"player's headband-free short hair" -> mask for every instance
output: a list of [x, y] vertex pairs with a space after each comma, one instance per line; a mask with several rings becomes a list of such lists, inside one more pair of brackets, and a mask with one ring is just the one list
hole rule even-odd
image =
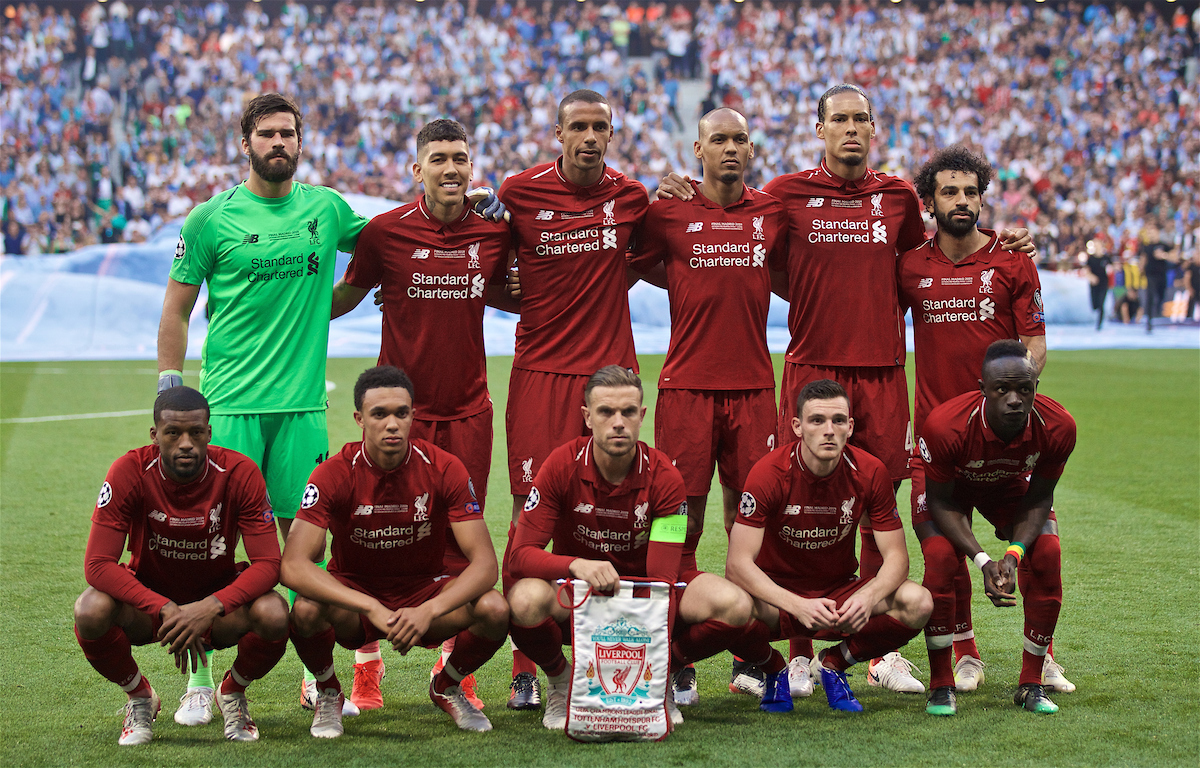
[[557, 113], [557, 119], [558, 125], [562, 126], [564, 121], [564, 113], [565, 109], [569, 104], [576, 103], [585, 103], [600, 104], [607, 107], [611, 118], [612, 109], [606, 97], [596, 91], [587, 89], [579, 89], [570, 93], [560, 101]]
[[244, 111], [241, 118], [241, 127], [243, 139], [249, 140], [259, 121], [269, 115], [281, 112], [288, 112], [294, 115], [297, 135], [302, 137], [302, 115], [294, 102], [281, 94], [272, 92], [260, 95], [251, 100]]
[[638, 390], [640, 403], [644, 395], [642, 383], [638, 375], [629, 369], [618, 365], [609, 365], [601, 368], [590, 377], [585, 387], [584, 396], [585, 405], [590, 404], [590, 395], [593, 389], [600, 387], [614, 388], [631, 386]]
[[839, 398], [845, 398], [849, 404], [849, 398], [844, 388], [838, 382], [828, 379], [821, 379], [808, 382], [801, 390], [796, 399], [796, 412], [797, 416], [801, 415], [805, 403], [811, 400], [829, 400]]
[[192, 388], [180, 385], [163, 390], [155, 399], [153, 410], [153, 421], [155, 425], [161, 424], [161, 416], [163, 411], [186, 412], [200, 410], [205, 411], [205, 422], [210, 418], [210, 407], [206, 398], [198, 391]]
[[371, 389], [378, 388], [402, 388], [408, 391], [415, 402], [415, 392], [413, 384], [409, 376], [403, 371], [398, 368], [388, 365], [383, 365], [368, 369], [359, 376], [355, 384], [353, 392], [355, 410], [361, 412], [363, 400], [366, 392]]
[[869, 118], [873, 121], [873, 109], [870, 99], [865, 92], [860, 86], [848, 83], [843, 83], [830, 87], [820, 98], [818, 104], [817, 115], [819, 123], [824, 123], [826, 116], [826, 106], [829, 98], [842, 93], [851, 92], [859, 94], [867, 101]]
[[469, 144], [468, 136], [463, 126], [457, 121], [450, 119], [442, 118], [431, 121], [422, 127], [417, 136], [416, 143], [418, 157], [429, 143], [436, 141], [461, 141]]
[[937, 174], [943, 171], [956, 171], [976, 174], [979, 194], [983, 194], [989, 186], [993, 172], [993, 168], [983, 155], [977, 153], [962, 145], [955, 145], [936, 152], [933, 156], [920, 170], [914, 180], [914, 185], [920, 198], [926, 200], [933, 197], [937, 190]]
[[1008, 358], [1020, 358], [1032, 362], [1032, 356], [1025, 345], [1020, 341], [1012, 339], [1003, 339], [991, 343], [986, 350], [982, 368], [986, 369], [990, 363], [996, 360]]

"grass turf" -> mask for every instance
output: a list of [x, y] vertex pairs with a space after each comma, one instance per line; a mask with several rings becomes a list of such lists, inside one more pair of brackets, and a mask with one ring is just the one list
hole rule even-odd
[[[345, 737], [332, 742], [313, 740], [307, 732], [312, 716], [298, 707], [299, 663], [291, 650], [275, 671], [250, 689], [251, 709], [263, 735], [259, 744], [225, 744], [218, 721], [201, 729], [177, 726], [171, 716], [184, 683], [157, 645], [134, 652], [165, 702], [152, 745], [134, 749], [116, 746], [123, 696], [86, 664], [72, 634], [71, 603], [83, 588], [82, 559], [94, 498], [109, 464], [124, 451], [148, 441], [149, 415], [18, 423], [13, 418], [146, 410], [156, 377], [151, 362], [9, 363], [0, 372], [0, 622], [0, 679], [5, 690], [0, 758], [6, 766], [65, 765], [378, 765], [402, 762], [420, 765], [664, 765], [1006, 765], [1017, 761], [1048, 765], [1196, 765], [1200, 757], [1196, 681], [1200, 678], [1196, 557], [1200, 514], [1200, 379], [1195, 351], [1053, 352], [1040, 391], [1062, 401], [1079, 422], [1079, 444], [1056, 494], [1063, 542], [1065, 597], [1055, 648], [1079, 692], [1054, 696], [1062, 711], [1051, 718], [1024, 714], [1010, 702], [1019, 666], [1021, 613], [991, 608], [976, 582], [974, 614], [988, 679], [978, 692], [962, 695], [957, 718], [926, 717], [923, 696], [903, 696], [868, 687], [861, 667], [850, 681], [868, 711], [856, 717], [829, 712], [819, 691], [786, 716], [763, 716], [750, 698], [727, 692], [728, 656], [698, 664], [701, 704], [684, 710], [686, 724], [660, 745], [581, 745], [540, 729], [540, 714], [507, 711], [508, 651], [499, 652], [479, 673], [480, 691], [496, 730], [484, 736], [461, 733], [426, 699], [427, 671], [435, 652], [386, 653], [385, 708], [347, 721]], [[496, 402], [495, 446], [487, 515], [497, 549], [502, 550], [509, 516], [502, 415], [511, 358], [491, 358], [488, 369]], [[330, 438], [334, 449], [355, 438], [350, 391], [354, 378], [371, 361], [331, 359]], [[723, 573], [724, 537], [720, 535], [720, 493], [709, 496], [708, 531], [700, 547], [700, 567]], [[642, 359], [651, 410], [660, 357]], [[911, 578], [921, 579], [921, 557], [910, 531]], [[924, 670], [925, 656], [919, 638], [904, 653]], [[219, 677], [233, 659], [233, 650], [218, 652], [214, 666]], [[338, 649], [338, 666], [347, 684], [352, 654]], [[898, 496], [905, 517], [909, 490], [905, 485]], [[994, 556], [1002, 544], [983, 535]]]

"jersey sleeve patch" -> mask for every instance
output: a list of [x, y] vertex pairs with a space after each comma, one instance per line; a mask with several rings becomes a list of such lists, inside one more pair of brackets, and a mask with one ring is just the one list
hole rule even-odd
[[100, 490], [96, 506], [100, 508], [104, 507], [109, 504], [112, 499], [113, 491], [109, 482], [105, 481]]
[[931, 454], [927, 446], [924, 438], [920, 437], [918, 440], [918, 446], [921, 457], [928, 464], [932, 464], [932, 459]]
[[304, 490], [301, 503], [301, 509], [307, 509], [312, 507], [319, 501], [320, 495], [319, 490], [315, 484], [309, 483]]
[[540, 494], [536, 486], [531, 488], [531, 489], [523, 510], [527, 512], [534, 510], [540, 502]]
[[739, 513], [744, 517], [750, 517], [755, 513], [757, 505], [756, 498], [748, 491], [742, 494], [739, 504]]
[[186, 253], [186, 243], [182, 235], [181, 235], [177, 243], [174, 256], [175, 261], [183, 259]]

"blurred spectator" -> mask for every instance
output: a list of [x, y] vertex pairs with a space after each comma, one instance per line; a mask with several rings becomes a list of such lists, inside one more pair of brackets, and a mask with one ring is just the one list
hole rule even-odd
[[1109, 275], [1108, 271], [1112, 264], [1112, 260], [1107, 251], [1107, 244], [1101, 239], [1096, 239], [1086, 242], [1086, 261], [1087, 277], [1091, 290], [1091, 305], [1096, 314], [1096, 330], [1100, 330], [1104, 319], [1105, 303], [1109, 288]]
[[7, 255], [24, 255], [27, 250], [29, 238], [29, 233], [25, 226], [15, 219], [9, 219], [4, 229], [4, 253]]

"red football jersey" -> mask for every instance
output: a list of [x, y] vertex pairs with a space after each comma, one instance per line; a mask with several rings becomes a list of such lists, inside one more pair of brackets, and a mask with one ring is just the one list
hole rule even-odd
[[[264, 594], [277, 583], [280, 558], [258, 560], [239, 578], [235, 557], [239, 536], [267, 535], [278, 549], [274, 521], [262, 476], [253, 460], [237, 452], [212, 445], [207, 447], [207, 462], [200, 478], [181, 485], [167, 478], [161, 468], [159, 447], [151, 445], [130, 451], [113, 463], [105, 479], [91, 521], [128, 535], [129, 568], [144, 587], [181, 605], [215, 594], [228, 612]], [[143, 593], [136, 602], [126, 600], [145, 613], [156, 614], [165, 602]]]
[[[678, 578], [678, 556], [683, 547], [649, 542], [652, 520], [668, 515], [687, 514], [686, 497], [682, 476], [665, 454], [639, 441], [633, 467], [620, 486], [611, 486], [594, 466], [591, 437], [580, 437], [555, 449], [538, 472], [519, 521], [506, 569], [516, 578], [529, 577], [547, 579], [570, 578], [569, 565], [576, 558], [611, 561], [620, 575], [644, 577], [650, 575], [672, 582]], [[661, 571], [664, 562], [674, 562], [669, 574]], [[553, 538], [552, 554], [543, 548]]]
[[955, 482], [955, 497], [979, 499], [985, 503], [999, 498], [1024, 495], [1030, 473], [1052, 479], [1060, 477], [1076, 442], [1076, 423], [1065, 408], [1051, 398], [1037, 394], [1025, 431], [1010, 443], [1005, 443], [993, 433], [987, 422], [983, 394], [970, 392], [955, 397], [933, 409], [927, 418], [918, 439], [918, 449], [923, 462], [927, 481], [943, 483]]
[[962, 393], [978, 391], [979, 372], [988, 346], [996, 340], [1046, 335], [1038, 271], [1027, 255], [1002, 250], [995, 233], [981, 229], [992, 237], [986, 246], [955, 264], [942, 253], [935, 238], [902, 255], [898, 271], [898, 289], [902, 310], [912, 307], [917, 385], [914, 427], [918, 433], [932, 408]]
[[634, 270], [645, 273], [664, 261], [667, 275], [671, 325], [670, 345], [659, 381], [659, 388], [712, 390], [773, 389], [775, 380], [765, 336], [771, 289], [768, 269], [784, 270], [786, 263], [787, 214], [780, 201], [746, 186], [740, 199], [724, 208], [700, 194], [698, 182], [692, 182], [697, 194], [690, 200], [669, 199], [652, 202], [636, 239], [637, 254], [629, 261]]
[[627, 294], [626, 253], [632, 236], [650, 204], [644, 186], [607, 167], [599, 183], [581, 188], [564, 178], [559, 161], [538, 166], [505, 180], [498, 194], [511, 214], [522, 292], [520, 317], [516, 330], [514, 368], [571, 375], [590, 375], [605, 365], [616, 364], [637, 370]]
[[854, 577], [858, 570], [856, 529], [865, 514], [875, 532], [901, 529], [890, 475], [880, 460], [848, 444], [835, 471], [825, 478], [816, 477], [802, 461], [799, 442], [772, 451], [751, 468], [735, 522], [764, 529], [763, 544], [755, 563], [779, 585], [803, 597], [821, 596]]
[[296, 517], [328, 530], [333, 534], [328, 572], [344, 576], [357, 584], [370, 586], [374, 595], [400, 594], [446, 572], [442, 561], [450, 523], [484, 519], [466, 470], [460, 459], [423, 440], [411, 439], [408, 454], [401, 466], [385, 472], [371, 462], [362, 443], [347, 443], [340, 452], [314, 469]]
[[897, 257], [926, 240], [921, 209], [914, 187], [907, 181], [869, 169], [863, 178], [852, 181], [834, 175], [823, 162], [817, 169], [776, 177], [763, 190], [785, 203], [789, 217], [789, 253], [787, 263], [789, 291], [789, 326], [792, 336], [786, 357], [789, 362], [819, 366], [895, 366], [905, 364], [904, 321], [897, 300], [895, 280]]
[[378, 362], [404, 369], [415, 384], [417, 413], [424, 420], [449, 420], [465, 418], [482, 412], [491, 404], [487, 388], [483, 325], [486, 283], [503, 281], [511, 240], [506, 224], [488, 222], [466, 207], [458, 220], [445, 224], [430, 214], [423, 196], [417, 201], [373, 218], [362, 231], [344, 278], [348, 284], [367, 289], [383, 284], [383, 338]]

